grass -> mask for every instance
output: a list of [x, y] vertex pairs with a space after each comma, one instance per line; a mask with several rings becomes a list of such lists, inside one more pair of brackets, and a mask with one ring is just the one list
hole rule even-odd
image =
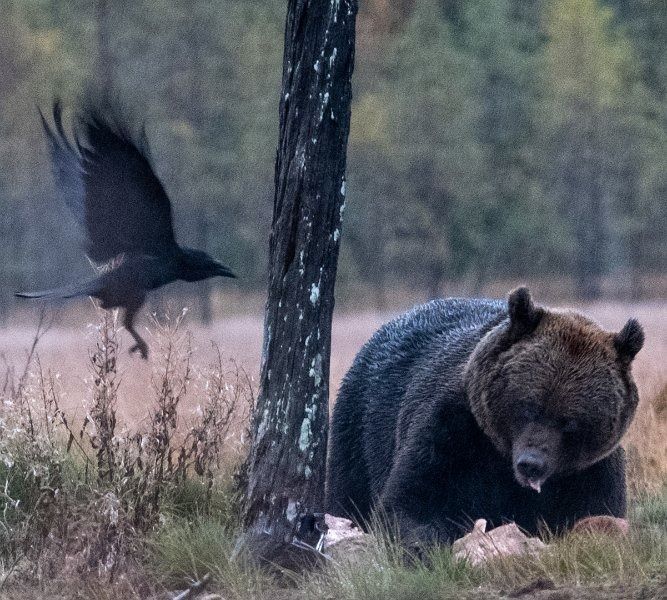
[[631, 519], [639, 525], [646, 527], [655, 527], [667, 532], [667, 481], [661, 491], [655, 494], [648, 494], [631, 504]]
[[210, 489], [208, 480], [198, 477], [192, 477], [180, 482], [171, 489], [163, 504], [163, 510], [175, 517], [188, 519], [204, 515], [212, 515], [221, 522], [230, 525], [236, 523], [238, 518], [240, 498], [234, 478], [235, 467], [229, 467], [229, 472], [219, 475]]
[[562, 585], [568, 584], [578, 586], [590, 584], [640, 582], [656, 577], [667, 569], [667, 534], [654, 530], [637, 530], [626, 537], [612, 538], [603, 534], [573, 534], [552, 541], [546, 551], [537, 558], [501, 559], [485, 567], [485, 579], [491, 584], [498, 586], [520, 587], [540, 578], [546, 578]]
[[160, 529], [149, 541], [149, 551], [148, 568], [157, 578], [171, 588], [182, 586], [184, 582], [199, 580], [208, 573], [214, 582], [215, 588], [224, 591], [225, 598], [240, 600], [263, 597], [268, 594], [273, 586], [273, 581], [266, 572], [254, 566], [242, 554], [235, 556], [235, 543], [237, 536], [237, 529], [210, 517], [197, 517], [191, 520], [179, 518]]
[[[56, 375], [44, 369], [38, 356], [31, 352], [20, 377], [8, 377], [0, 393], [0, 591], [9, 583], [32, 581], [36, 587], [54, 584], [54, 573], [65, 572], [87, 581], [95, 574], [100, 583], [126, 579], [129, 572], [144, 571], [143, 558], [149, 537], [165, 522], [201, 515], [229, 522], [238, 514], [238, 495], [235, 490], [232, 464], [238, 462], [239, 449], [230, 430], [235, 418], [247, 418], [253, 395], [240, 369], [227, 370], [218, 351], [215, 362], [200, 370], [192, 365], [190, 336], [181, 330], [182, 315], [155, 325], [153, 375], [148, 393], [149, 418], [131, 430], [119, 423], [117, 404], [121, 378], [117, 368], [118, 341], [115, 317], [104, 312], [89, 359], [91, 375], [84, 419], [75, 419], [61, 409], [62, 392]], [[189, 419], [182, 433], [179, 429], [179, 407], [190, 384], [203, 386], [200, 409]]]
[[470, 597], [493, 598], [502, 591], [508, 592], [543, 579], [562, 589], [587, 590], [600, 586], [599, 597], [605, 598], [605, 590], [627, 587], [660, 586], [660, 577], [667, 573], [667, 485], [659, 493], [645, 496], [631, 505], [631, 533], [627, 536], [614, 537], [602, 534], [573, 534], [549, 540], [548, 548], [538, 557], [501, 558], [478, 568], [454, 559], [450, 547], [433, 549], [425, 562], [406, 561], [403, 551], [378, 529], [362, 552], [346, 554], [321, 570], [301, 575], [293, 575], [289, 581], [277, 582], [242, 555], [235, 557], [236, 523], [214, 515], [169, 518], [149, 541], [149, 565], [151, 574], [172, 589], [184, 586], [208, 573], [212, 578], [209, 589], [225, 598], [267, 600], [285, 599], [296, 600], [444, 600]]
[[481, 573], [464, 562], [456, 562], [449, 548], [436, 549], [430, 554], [426, 563], [406, 560], [402, 550], [383, 532], [378, 531], [361, 557], [352, 555], [341, 559], [321, 572], [305, 577], [298, 589], [300, 597], [316, 600], [348, 599], [353, 600], [379, 600], [390, 599], [421, 600], [442, 599], [447, 594], [470, 588], [483, 582]]
[[430, 554], [427, 564], [407, 565], [397, 548], [382, 535], [377, 536], [362, 560], [344, 560], [313, 576], [301, 586], [302, 597], [323, 600], [345, 599], [396, 600], [406, 599], [439, 600], [462, 597], [463, 593], [481, 589], [491, 591], [516, 589], [540, 579], [548, 580], [559, 586], [626, 585], [634, 583], [639, 584], [656, 580], [667, 572], [667, 530], [664, 519], [667, 509], [667, 487], [662, 493], [647, 497], [633, 506], [631, 533], [625, 537], [612, 537], [602, 534], [573, 534], [549, 540], [548, 548], [537, 557], [501, 558], [476, 568], [454, 559], [450, 547], [437, 548]]

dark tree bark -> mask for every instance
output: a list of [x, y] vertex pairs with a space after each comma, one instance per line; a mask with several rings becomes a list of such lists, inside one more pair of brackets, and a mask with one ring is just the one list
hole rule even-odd
[[345, 198], [346, 149], [350, 123], [351, 79], [353, 70], [356, 0], [289, 0], [287, 14], [280, 114], [279, 142], [275, 171], [275, 190], [270, 247], [269, 292], [266, 306], [260, 388], [253, 426], [253, 440], [249, 461], [245, 520], [248, 531], [244, 539], [255, 557], [290, 566], [304, 558], [297, 548], [316, 544], [319, 538], [314, 515], [323, 510], [323, 501], [328, 415], [330, 341], [336, 271]]

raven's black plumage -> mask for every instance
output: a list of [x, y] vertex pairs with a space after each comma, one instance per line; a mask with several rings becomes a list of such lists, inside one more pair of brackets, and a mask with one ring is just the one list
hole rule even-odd
[[144, 303], [147, 292], [177, 280], [196, 281], [215, 276], [235, 277], [229, 269], [203, 252], [178, 246], [173, 232], [171, 203], [160, 181], [153, 171], [144, 130], [138, 140], [133, 140], [119, 122], [104, 115], [97, 109], [91, 109], [79, 119], [80, 130], [75, 130], [74, 143], [69, 140], [62, 125], [62, 110], [59, 102], [55, 102], [53, 109], [54, 130], [49, 125], [40, 110], [40, 115], [47, 138], [56, 182], [67, 204], [86, 234], [86, 253], [94, 262], [103, 263], [114, 262], [112, 268], [90, 280], [51, 290], [16, 293], [22, 298], [67, 298], [88, 295], [99, 299], [103, 308], [121, 307], [125, 309], [124, 324], [136, 342], [131, 351], [139, 350], [143, 358], [147, 357], [148, 347], [133, 327], [134, 316]]

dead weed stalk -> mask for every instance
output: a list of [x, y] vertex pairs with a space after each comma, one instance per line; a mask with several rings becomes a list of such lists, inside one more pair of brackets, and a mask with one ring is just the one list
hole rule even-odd
[[[192, 365], [192, 338], [183, 325], [186, 310], [174, 317], [153, 318], [152, 390], [147, 391], [148, 412], [143, 424], [133, 428], [119, 422], [117, 409], [123, 376], [118, 372], [118, 313], [102, 312], [93, 350], [90, 355], [91, 382], [86, 415], [79, 426], [61, 409], [59, 376], [43, 368], [35, 351], [43, 333], [42, 320], [23, 372], [17, 380], [8, 371], [0, 395], [0, 583], [18, 569], [42, 577], [50, 572], [95, 571], [112, 579], [121, 564], [139, 555], [143, 534], [157, 528], [169, 510], [169, 502], [183, 485], [193, 480], [205, 483], [205, 504], [211, 502], [221, 463], [234, 461], [244, 440], [234, 440], [234, 432], [247, 422], [254, 400], [249, 379], [238, 366], [226, 371], [221, 353], [216, 347], [216, 362], [201, 371]], [[179, 413], [192, 384], [199, 397], [199, 407], [187, 423]]]

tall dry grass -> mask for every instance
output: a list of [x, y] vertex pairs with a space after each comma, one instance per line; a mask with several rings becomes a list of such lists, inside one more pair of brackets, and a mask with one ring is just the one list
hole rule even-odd
[[[142, 401], [149, 418], [140, 423], [130, 424], [118, 414], [118, 400], [123, 381], [118, 369], [118, 345], [117, 313], [103, 312], [96, 330], [95, 344], [89, 353], [87, 392], [78, 411], [64, 410], [60, 375], [47, 369], [36, 351], [46, 330], [40, 324], [20, 374], [8, 367], [0, 393], [0, 592], [9, 580], [49, 582], [56, 576], [81, 576], [94, 573], [102, 581], [113, 581], [116, 575], [140, 563], [147, 537], [171, 514], [219, 511], [214, 500], [215, 487], [223, 484], [221, 473], [230, 472], [230, 465], [242, 457], [243, 440], [237, 439], [254, 403], [251, 386], [239, 368], [229, 369], [218, 350], [215, 361], [200, 369], [192, 362], [191, 337], [183, 326], [183, 314], [152, 323], [153, 352], [151, 386], [144, 391]], [[200, 389], [198, 409], [188, 414], [180, 406], [190, 386]], [[233, 502], [233, 493], [227, 490], [224, 502]]]

